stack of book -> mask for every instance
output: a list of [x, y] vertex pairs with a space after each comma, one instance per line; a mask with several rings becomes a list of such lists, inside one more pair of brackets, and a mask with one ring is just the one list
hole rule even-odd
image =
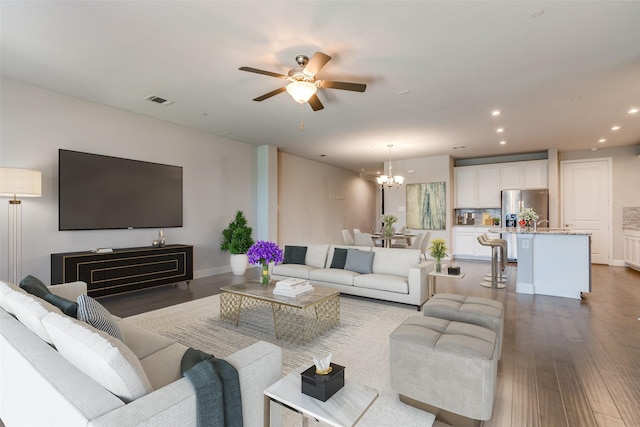
[[313, 293], [314, 289], [309, 283], [308, 280], [302, 279], [293, 278], [289, 278], [276, 282], [275, 288], [273, 292], [274, 295], [277, 295], [296, 298], [295, 297], [306, 294]]

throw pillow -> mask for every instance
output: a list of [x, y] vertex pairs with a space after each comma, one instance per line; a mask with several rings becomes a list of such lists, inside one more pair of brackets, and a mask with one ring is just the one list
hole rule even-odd
[[78, 305], [77, 314], [77, 319], [85, 322], [96, 328], [105, 332], [114, 337], [119, 339], [124, 343], [124, 336], [120, 328], [107, 309], [94, 299], [82, 293], [77, 300]]
[[299, 264], [304, 265], [306, 256], [307, 248], [306, 246], [285, 246], [283, 264]]
[[363, 274], [368, 274], [372, 273], [373, 260], [375, 253], [373, 252], [363, 251], [355, 249], [348, 249], [345, 264], [344, 269], [352, 271]]
[[71, 301], [52, 293], [48, 293], [43, 299], [48, 302], [59, 308], [65, 314], [74, 318], [77, 318], [78, 303]]
[[59, 353], [74, 366], [127, 403], [154, 391], [140, 361], [127, 346], [117, 339], [84, 323], [66, 316], [58, 315], [52, 313], [42, 318], [42, 323], [50, 335]]
[[20, 287], [29, 293], [40, 298], [41, 298], [59, 308], [65, 314], [77, 318], [77, 310], [78, 304], [50, 292], [49, 288], [44, 283], [34, 276], [28, 275], [20, 283]]
[[29, 275], [22, 279], [19, 286], [29, 293], [44, 299], [45, 296], [50, 293], [49, 289], [47, 287], [44, 283], [34, 276]]
[[347, 255], [347, 249], [343, 248], [335, 248], [334, 251], [332, 261], [330, 267], [330, 268], [343, 269], [345, 268], [346, 259]]

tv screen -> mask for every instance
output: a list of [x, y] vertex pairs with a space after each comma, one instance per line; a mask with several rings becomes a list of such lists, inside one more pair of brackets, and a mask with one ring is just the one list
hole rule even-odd
[[59, 149], [59, 230], [81, 230], [182, 227], [183, 223], [183, 167], [181, 167]]

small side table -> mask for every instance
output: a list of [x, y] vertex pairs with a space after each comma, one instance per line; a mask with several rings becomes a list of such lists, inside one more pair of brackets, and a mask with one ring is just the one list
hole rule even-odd
[[301, 373], [308, 367], [302, 367], [273, 384], [264, 391], [264, 427], [270, 427], [270, 402], [273, 401], [301, 414], [303, 418], [303, 426], [308, 427], [309, 417], [335, 427], [351, 427], [356, 424], [378, 396], [378, 391], [370, 387], [345, 379], [345, 386], [325, 402], [301, 393]]
[[448, 265], [442, 265], [442, 272], [439, 273], [434, 270], [428, 273], [428, 297], [431, 298], [436, 292], [436, 277], [445, 277], [457, 279], [461, 279], [465, 277], [465, 273], [461, 273], [457, 275], [452, 275], [445, 273], [446, 269], [447, 269]]

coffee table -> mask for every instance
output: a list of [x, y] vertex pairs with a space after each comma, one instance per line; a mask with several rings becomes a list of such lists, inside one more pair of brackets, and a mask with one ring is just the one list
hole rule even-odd
[[225, 286], [221, 288], [220, 307], [220, 319], [238, 326], [242, 312], [263, 307], [269, 307], [272, 313], [276, 338], [298, 343], [308, 342], [332, 328], [340, 325], [340, 306], [339, 291], [315, 285], [313, 294], [308, 294], [293, 298], [273, 294], [275, 283], [265, 286], [256, 281], [239, 284]]
[[345, 385], [330, 398], [325, 403], [301, 392], [301, 374], [308, 366], [299, 368], [270, 386], [264, 392], [264, 426], [268, 427], [270, 423], [270, 402], [273, 401], [301, 414], [303, 418], [303, 426], [307, 427], [310, 417], [334, 427], [350, 427], [355, 425], [368, 409], [378, 396], [378, 391], [370, 387], [345, 379]]

